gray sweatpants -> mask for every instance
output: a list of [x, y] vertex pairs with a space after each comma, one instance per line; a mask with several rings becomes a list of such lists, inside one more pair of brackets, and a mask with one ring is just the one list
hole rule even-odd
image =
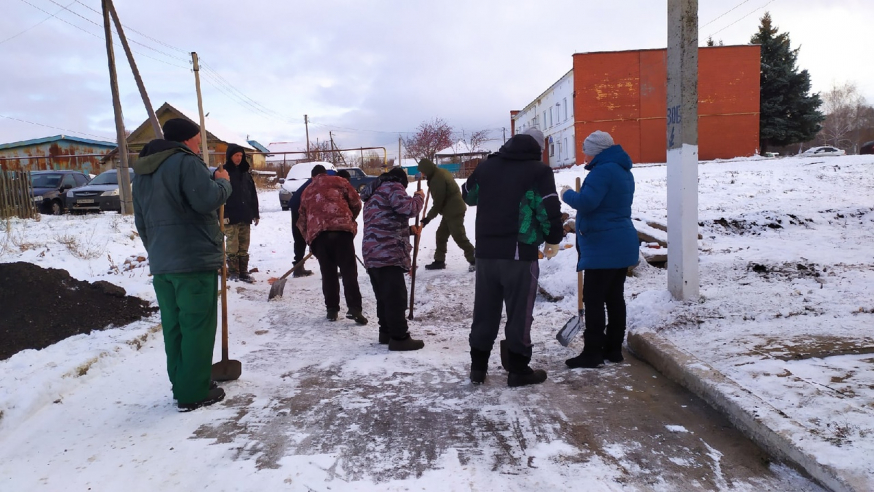
[[533, 310], [539, 275], [539, 265], [537, 261], [518, 261], [514, 260], [477, 258], [474, 310], [469, 340], [470, 346], [489, 353], [499, 332], [502, 309], [506, 305], [507, 318], [505, 333], [509, 351], [528, 357], [532, 355], [530, 331], [533, 320]]

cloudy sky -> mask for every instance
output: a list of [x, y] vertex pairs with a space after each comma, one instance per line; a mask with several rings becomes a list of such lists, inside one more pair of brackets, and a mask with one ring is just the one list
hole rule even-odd
[[[303, 114], [309, 115], [310, 140], [327, 138], [329, 130], [340, 147], [388, 146], [390, 156], [397, 152], [398, 135], [412, 133], [421, 122], [439, 116], [459, 131], [491, 130], [495, 139], [509, 126], [509, 110], [523, 108], [570, 69], [572, 53], [666, 47], [667, 3], [648, 0], [596, 2], [577, 0], [532, 1], [464, 0], [421, 1], [361, 0], [284, 1], [280, 0], [115, 0], [115, 4], [155, 108], [166, 102], [196, 111], [196, 93], [189, 52], [196, 51], [201, 59], [204, 108], [211, 118], [266, 145], [272, 142], [304, 142]], [[99, 0], [0, 0], [0, 67], [0, 143], [65, 133], [93, 139], [114, 140], [114, 125]], [[835, 83], [854, 82], [869, 102], [874, 104], [874, 65], [870, 60], [870, 33], [874, 2], [866, 0], [699, 0], [700, 44], [710, 36], [727, 44], [747, 44], [766, 10], [782, 32], [789, 31], [793, 47], [800, 47], [799, 66], [810, 71], [815, 91], [826, 91]], [[147, 117], [120, 45], [115, 47], [126, 128], [134, 129]]]

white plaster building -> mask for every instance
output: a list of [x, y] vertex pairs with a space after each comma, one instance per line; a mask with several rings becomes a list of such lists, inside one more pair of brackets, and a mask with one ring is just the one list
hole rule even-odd
[[514, 132], [519, 133], [533, 126], [541, 130], [545, 138], [545, 150], [543, 159], [552, 167], [562, 167], [572, 165], [576, 163], [574, 132], [573, 95], [574, 89], [573, 70], [570, 70], [562, 77], [522, 110], [512, 116]]

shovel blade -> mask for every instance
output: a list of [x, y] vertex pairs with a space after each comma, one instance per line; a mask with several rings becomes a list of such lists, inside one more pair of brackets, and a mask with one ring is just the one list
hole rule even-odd
[[211, 372], [213, 381], [226, 381], [237, 380], [241, 376], [242, 368], [241, 362], [236, 360], [223, 360], [213, 364]]
[[287, 278], [282, 278], [275, 281], [271, 286], [270, 291], [268, 296], [268, 300], [271, 300], [276, 297], [282, 297]]
[[571, 318], [559, 331], [556, 335], [556, 338], [562, 346], [567, 347], [575, 336], [582, 330], [583, 325], [582, 316], [577, 315]]

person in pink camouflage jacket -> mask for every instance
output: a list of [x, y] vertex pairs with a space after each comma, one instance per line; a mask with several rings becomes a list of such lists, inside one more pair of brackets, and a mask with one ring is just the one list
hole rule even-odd
[[402, 168], [395, 168], [381, 176], [362, 192], [361, 197], [364, 201], [364, 229], [362, 245], [365, 266], [370, 276], [377, 303], [377, 315], [379, 322], [379, 343], [387, 343], [392, 351], [418, 350], [424, 347], [424, 342], [410, 337], [405, 313], [408, 302], [407, 291], [404, 274], [411, 269], [411, 247], [409, 236], [418, 232], [415, 226], [409, 226], [409, 219], [416, 216], [423, 208], [424, 194], [420, 189], [411, 198], [405, 190], [409, 179]]

